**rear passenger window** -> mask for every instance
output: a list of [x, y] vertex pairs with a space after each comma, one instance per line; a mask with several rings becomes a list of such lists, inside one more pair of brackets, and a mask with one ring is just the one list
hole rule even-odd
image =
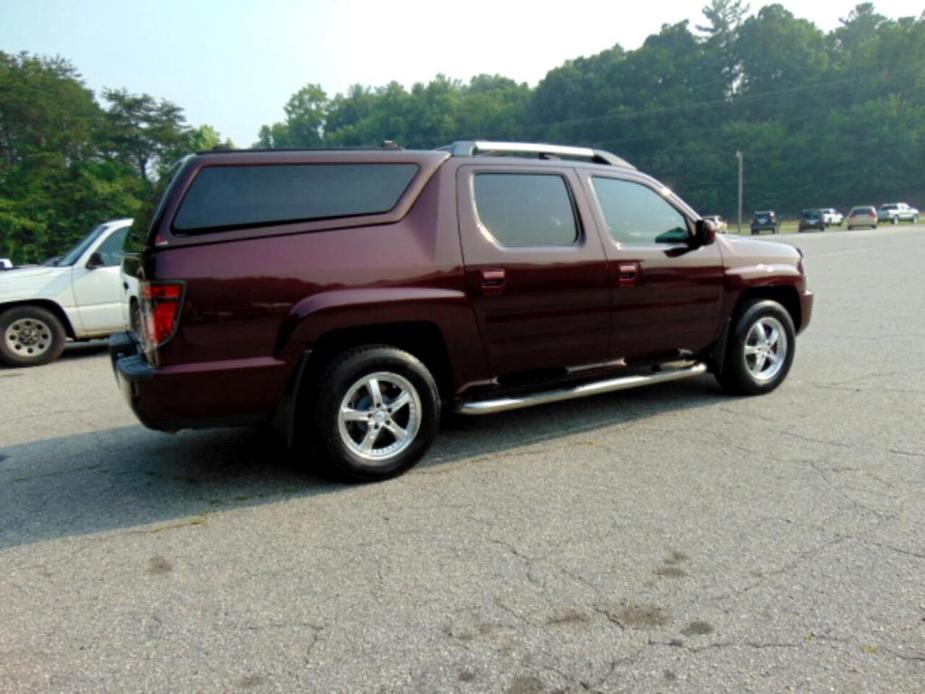
[[173, 223], [174, 230], [189, 233], [216, 231], [231, 228], [385, 213], [394, 207], [418, 171], [417, 164], [312, 164], [308, 165], [276, 165], [214, 166], [203, 169], [195, 179], [185, 197]]
[[478, 216], [483, 226], [500, 245], [508, 247], [568, 246], [575, 244], [578, 239], [578, 226], [571, 196], [565, 180], [560, 175], [540, 174], [480, 173], [474, 176], [474, 193]]
[[684, 216], [660, 195], [647, 186], [624, 180], [599, 177], [592, 177], [593, 187], [609, 232], [616, 242], [632, 244], [677, 243], [686, 241], [689, 237], [687, 222]]

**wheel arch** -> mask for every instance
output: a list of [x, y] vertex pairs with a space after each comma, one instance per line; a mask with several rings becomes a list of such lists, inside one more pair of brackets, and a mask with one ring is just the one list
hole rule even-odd
[[443, 333], [435, 323], [424, 321], [402, 321], [333, 329], [321, 335], [301, 356], [272, 420], [274, 427], [282, 433], [288, 443], [292, 444], [296, 416], [306, 389], [334, 356], [354, 347], [377, 344], [393, 347], [408, 352], [421, 361], [434, 377], [441, 399], [448, 400], [453, 397], [454, 381], [448, 348]]
[[335, 355], [351, 348], [366, 344], [380, 344], [398, 348], [411, 354], [420, 360], [432, 374], [443, 397], [451, 397], [453, 390], [453, 379], [448, 350], [442, 332], [435, 323], [424, 321], [403, 321], [335, 329], [322, 335], [312, 347], [305, 365], [303, 376], [312, 374]]
[[731, 315], [731, 324], [735, 325], [738, 319], [744, 311], [746, 306], [757, 300], [772, 300], [783, 306], [790, 316], [794, 326], [795, 333], [799, 333], [802, 326], [802, 308], [798, 291], [794, 286], [763, 286], [761, 287], [750, 287], [742, 291], [737, 300]]
[[60, 321], [65, 330], [66, 336], [71, 339], [77, 339], [77, 336], [69, 318], [63, 308], [57, 302], [46, 299], [27, 299], [25, 300], [13, 301], [0, 304], [0, 314], [12, 308], [24, 306], [35, 306], [49, 311]]

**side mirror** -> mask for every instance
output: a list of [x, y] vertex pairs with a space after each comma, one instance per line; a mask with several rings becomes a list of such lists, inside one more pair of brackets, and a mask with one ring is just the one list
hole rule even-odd
[[715, 243], [716, 233], [716, 224], [710, 220], [701, 219], [696, 222], [695, 235], [694, 237], [695, 245], [699, 247], [709, 245]]
[[105, 266], [102, 256], [99, 252], [94, 252], [89, 258], [85, 266], [89, 270], [96, 269]]

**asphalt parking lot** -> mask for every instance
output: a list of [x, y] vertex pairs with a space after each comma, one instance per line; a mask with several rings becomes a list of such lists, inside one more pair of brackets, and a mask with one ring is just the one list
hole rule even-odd
[[138, 426], [114, 387], [107, 356], [101, 345], [76, 346], [47, 368], [0, 371], [0, 691], [663, 691], [923, 691], [925, 675], [925, 226], [785, 237], [803, 249], [816, 305], [812, 327], [799, 339], [794, 369], [782, 388], [760, 399], [723, 396], [710, 377], [449, 424], [424, 462], [399, 480], [348, 487], [293, 470], [273, 439], [249, 430], [158, 434]]

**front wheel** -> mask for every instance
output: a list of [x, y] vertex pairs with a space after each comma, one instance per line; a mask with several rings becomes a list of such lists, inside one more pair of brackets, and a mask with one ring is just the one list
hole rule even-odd
[[310, 415], [306, 425], [309, 445], [316, 458], [332, 472], [356, 481], [375, 481], [397, 476], [411, 467], [426, 453], [436, 436], [440, 414], [440, 398], [434, 378], [424, 364], [410, 353], [386, 345], [368, 345], [351, 350], [329, 363], [312, 387], [312, 403], [304, 411]]
[[724, 364], [718, 379], [727, 390], [735, 394], [754, 395], [771, 392], [787, 377], [793, 360], [795, 348], [795, 329], [789, 313], [777, 302], [770, 300], [756, 300], [746, 306], [736, 322], [727, 347]]
[[38, 306], [22, 305], [11, 308], [0, 314], [0, 361], [10, 366], [19, 367], [37, 366], [48, 363], [58, 358], [64, 349], [66, 338], [65, 330], [60, 320], [52, 312]]

